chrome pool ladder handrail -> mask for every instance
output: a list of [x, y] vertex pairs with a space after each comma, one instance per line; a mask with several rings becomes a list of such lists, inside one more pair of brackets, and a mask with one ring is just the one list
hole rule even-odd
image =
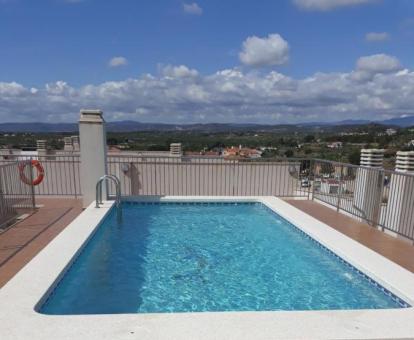
[[117, 211], [117, 216], [118, 222], [121, 222], [122, 218], [121, 194], [121, 184], [119, 178], [114, 175], [103, 175], [98, 181], [96, 185], [96, 203], [95, 207], [98, 208], [100, 204], [103, 204], [102, 193], [102, 183], [107, 180], [110, 180], [114, 182], [116, 188], [116, 192], [115, 203]]

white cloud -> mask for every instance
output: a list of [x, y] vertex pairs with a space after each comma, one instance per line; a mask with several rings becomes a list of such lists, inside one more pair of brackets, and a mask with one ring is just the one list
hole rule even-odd
[[376, 42], [385, 41], [390, 39], [390, 37], [389, 33], [385, 32], [369, 32], [371, 33], [367, 33], [365, 36], [366, 41], [372, 42]]
[[254, 36], [248, 37], [243, 43], [242, 50], [239, 54], [240, 61], [244, 64], [251, 66], [259, 66], [280, 65], [286, 63], [289, 58], [289, 45], [279, 34], [273, 33], [275, 34], [269, 34], [268, 37], [262, 38]]
[[184, 12], [189, 14], [196, 15], [201, 15], [203, 12], [203, 10], [198, 4], [194, 2], [195, 3], [183, 3], [183, 8]]
[[366, 56], [359, 58], [356, 63], [356, 71], [352, 72], [352, 76], [355, 81], [363, 81], [361, 82], [372, 80], [377, 74], [381, 74], [394, 73], [402, 69], [402, 67], [398, 59], [395, 57], [383, 54], [375, 54], [377, 55]]
[[184, 77], [194, 77], [198, 75], [198, 71], [194, 69], [191, 69], [184, 65], [175, 66], [171, 65], [166, 65], [161, 68], [161, 72], [164, 76], [169, 77], [175, 78]]
[[384, 54], [374, 54], [376, 55], [366, 56], [362, 57], [357, 60], [357, 70], [370, 72], [371, 73], [387, 73], [396, 71], [402, 68], [399, 60], [395, 57]]
[[340, 7], [344, 7], [360, 5], [371, 3], [377, 0], [293, 0], [296, 6], [304, 10], [317, 11], [327, 11], [335, 9]]
[[288, 122], [330, 120], [339, 120], [351, 118], [366, 119], [382, 119], [407, 115], [414, 115], [414, 71], [403, 69], [397, 59], [383, 54], [360, 58], [357, 62], [356, 69], [346, 73], [316, 73], [307, 78], [297, 79], [287, 76], [275, 71], [262, 72], [256, 71], [245, 71], [236, 68], [222, 70], [204, 76], [184, 65], [177, 66], [167, 65], [156, 75], [146, 74], [121, 81], [113, 81], [79, 87], [75, 87], [61, 81], [31, 88], [15, 82], [0, 82], [0, 121], [77, 121], [80, 107], [100, 107], [104, 112], [107, 120], [133, 119], [142, 121], [173, 122], [189, 123], [197, 121], [212, 122], [230, 122], [284, 123]]
[[111, 58], [109, 62], [108, 61], [108, 66], [113, 67], [115, 67], [124, 66], [128, 64], [128, 62], [126, 58], [121, 56], [119, 56]]

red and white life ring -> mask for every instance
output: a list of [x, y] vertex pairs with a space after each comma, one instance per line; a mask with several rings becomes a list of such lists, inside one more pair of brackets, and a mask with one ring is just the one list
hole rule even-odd
[[[32, 161], [28, 161], [20, 163], [18, 167], [19, 169], [20, 179], [26, 184], [35, 186], [39, 184], [43, 181], [44, 177], [45, 174], [44, 169], [40, 162], [37, 160], [30, 160]], [[32, 180], [27, 178], [24, 172], [25, 168], [28, 164], [29, 165], [37, 169], [37, 177]]]

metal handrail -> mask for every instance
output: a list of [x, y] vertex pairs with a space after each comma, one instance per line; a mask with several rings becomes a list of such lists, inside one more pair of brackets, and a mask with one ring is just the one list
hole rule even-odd
[[96, 203], [95, 207], [99, 209], [99, 205], [103, 203], [102, 198], [102, 183], [106, 180], [111, 180], [114, 182], [116, 189], [116, 196], [115, 203], [117, 210], [117, 214], [118, 222], [121, 222], [122, 218], [121, 194], [121, 184], [119, 179], [114, 175], [103, 175], [98, 181], [96, 185]]

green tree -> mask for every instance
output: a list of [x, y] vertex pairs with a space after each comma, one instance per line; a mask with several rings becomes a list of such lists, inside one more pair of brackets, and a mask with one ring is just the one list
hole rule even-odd
[[306, 143], [310, 143], [315, 141], [315, 136], [311, 135], [306, 135], [304, 139], [305, 144]]
[[360, 151], [356, 150], [355, 150], [349, 154], [348, 159], [348, 160], [350, 164], [359, 165], [360, 163]]
[[292, 157], [293, 157], [294, 153], [292, 150], [286, 150], [285, 152], [285, 156], [289, 158]]

